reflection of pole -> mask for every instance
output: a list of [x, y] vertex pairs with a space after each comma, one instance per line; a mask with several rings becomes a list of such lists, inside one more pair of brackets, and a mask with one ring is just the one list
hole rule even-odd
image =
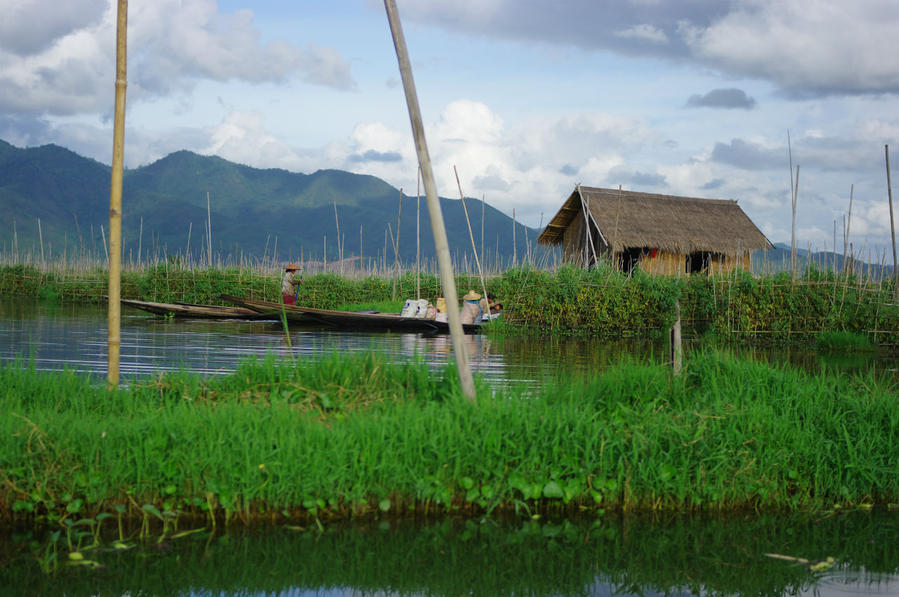
[[127, 0], [118, 0], [117, 17], [117, 34], [114, 133], [110, 197], [109, 279], [108, 288], [108, 387], [113, 388], [119, 384], [121, 287], [121, 234], [123, 166], [126, 84]]
[[435, 184], [426, 142], [424, 130], [409, 58], [395, 0], [384, 0], [385, 7], [393, 38], [404, 88], [417, 153], [422, 175], [433, 234], [442, 287], [447, 307], [448, 320], [456, 362], [462, 389], [466, 397], [472, 400], [475, 396], [475, 389], [466, 349], [463, 341], [464, 337], [458, 306], [458, 296], [456, 290], [446, 232]]

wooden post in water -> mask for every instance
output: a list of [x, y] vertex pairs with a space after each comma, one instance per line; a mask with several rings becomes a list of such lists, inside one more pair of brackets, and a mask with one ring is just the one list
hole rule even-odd
[[118, 0], [117, 13], [117, 28], [114, 132], [110, 198], [109, 278], [108, 285], [108, 365], [107, 382], [110, 389], [118, 387], [119, 381], [120, 350], [121, 286], [121, 248], [122, 191], [125, 117], [127, 46], [127, 0]]
[[420, 167], [422, 171], [422, 176], [435, 244], [436, 253], [445, 300], [454, 354], [462, 390], [467, 398], [473, 400], [475, 396], [475, 389], [468, 356], [464, 342], [464, 332], [461, 324], [458, 299], [445, 227], [425, 138], [425, 134], [413, 78], [409, 57], [395, 0], [384, 0], [385, 7], [396, 51]]
[[673, 375], [677, 376], [681, 374], [683, 356], [681, 330], [681, 316], [680, 312], [679, 301], [676, 301], [675, 305], [676, 319], [674, 324], [670, 331], [670, 361], [672, 364], [672, 369]]

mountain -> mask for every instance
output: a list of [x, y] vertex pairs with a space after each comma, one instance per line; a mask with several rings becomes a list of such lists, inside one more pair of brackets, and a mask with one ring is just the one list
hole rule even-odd
[[[283, 260], [300, 258], [320, 260], [325, 250], [328, 260], [362, 255], [366, 262], [376, 258], [392, 265], [399, 218], [399, 251], [401, 260], [410, 264], [416, 257], [416, 197], [401, 196], [400, 191], [379, 178], [337, 170], [320, 170], [308, 175], [279, 169], [260, 169], [180, 150], [146, 166], [125, 170], [123, 182], [123, 243], [126, 261], [140, 256], [160, 258], [188, 254], [195, 259], [206, 253], [208, 212], [211, 216], [213, 254], [218, 258], [271, 257], [277, 246], [277, 256]], [[0, 220], [0, 248], [36, 254], [42, 250], [58, 257], [63, 253], [103, 255], [103, 239], [108, 233], [110, 167], [55, 145], [21, 149], [0, 140], [0, 207], [5, 215]], [[466, 199], [471, 225], [480, 252], [483, 208], [483, 236], [487, 256], [480, 258], [493, 264], [507, 263], [514, 253], [521, 260], [540, 231], [515, 223], [513, 250], [513, 220], [501, 212], [474, 199]], [[452, 255], [457, 260], [472, 259], [469, 229], [460, 199], [440, 198]], [[421, 254], [424, 259], [434, 258], [434, 244], [424, 196], [420, 203]], [[338, 225], [342, 247], [338, 249]]]
[[[832, 270], [838, 272], [845, 272], [847, 268], [865, 278], [881, 279], [893, 277], [893, 267], [890, 260], [888, 264], [885, 256], [878, 260], [875, 255], [862, 255], [846, 258], [843, 254], [830, 251], [812, 251], [796, 247], [796, 268], [799, 273], [804, 272], [807, 267], [812, 266], [821, 271]], [[774, 248], [767, 251], [754, 251], [752, 255], [752, 270], [757, 273], [774, 273], [782, 271], [789, 271], [791, 267], [791, 248], [789, 244], [783, 243], [774, 243]]]

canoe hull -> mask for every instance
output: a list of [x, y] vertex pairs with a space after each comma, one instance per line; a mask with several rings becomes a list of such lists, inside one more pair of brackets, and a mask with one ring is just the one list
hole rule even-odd
[[201, 305], [185, 303], [165, 303], [125, 299], [121, 299], [121, 304], [139, 309], [157, 315], [181, 318], [222, 319], [246, 319], [257, 320], [266, 318], [257, 311], [244, 307], [209, 305]]
[[[383, 313], [338, 311], [290, 305], [237, 297], [230, 295], [220, 295], [222, 299], [242, 307], [251, 309], [269, 318], [280, 318], [282, 314], [290, 322], [302, 324], [317, 324], [329, 326], [338, 329], [358, 329], [403, 332], [449, 333], [449, 323], [419, 318], [403, 317], [399, 315]], [[468, 334], [481, 332], [480, 324], [465, 324], [462, 329]]]

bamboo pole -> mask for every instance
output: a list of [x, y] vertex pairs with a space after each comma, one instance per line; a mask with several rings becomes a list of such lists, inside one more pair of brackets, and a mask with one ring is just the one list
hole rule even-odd
[[425, 134], [413, 78], [411, 66], [395, 0], [384, 0], [385, 7], [396, 51], [420, 167], [425, 188], [426, 197], [434, 238], [437, 258], [447, 311], [453, 349], [462, 390], [467, 398], [473, 400], [475, 396], [475, 389], [468, 356], [464, 342], [457, 295], [445, 227], [437, 193], [426, 143]]
[[470, 237], [473, 252], [479, 277], [481, 282], [483, 294], [485, 301], [488, 305], [488, 311], [487, 315], [489, 315], [489, 302], [487, 298], [486, 281], [481, 266], [469, 217], [458, 173], [455, 164], [453, 167], [462, 204]]
[[207, 190], [207, 228], [206, 232], [207, 238], [207, 268], [212, 268], [213, 259], [212, 256], [212, 233], [211, 218], [210, 195]]
[[123, 169], [127, 56], [126, 51], [127, 41], [127, 0], [118, 0], [117, 14], [115, 100], [115, 108], [110, 199], [110, 221], [108, 303], [108, 361], [107, 382], [110, 389], [117, 388], [119, 383], [121, 304], [121, 249], [122, 189]]
[[420, 188], [421, 172], [419, 167], [417, 174], [416, 209], [416, 299], [421, 300], [420, 283], [421, 266], [420, 259]]
[[894, 290], [897, 296], [899, 296], [899, 270], [897, 270], [897, 254], [895, 234], [895, 229], [891, 188], [890, 173], [888, 145], [885, 145], [885, 153], [888, 193], [891, 231], [891, 239], [893, 259], [893, 268]]

